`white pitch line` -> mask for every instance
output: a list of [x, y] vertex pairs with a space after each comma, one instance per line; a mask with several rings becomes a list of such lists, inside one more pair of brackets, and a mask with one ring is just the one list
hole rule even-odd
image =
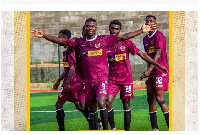
[[[57, 112], [55, 111], [29, 111], [32, 112], [45, 112], [43, 113], [50, 112]], [[63, 111], [66, 112], [78, 112], [78, 110], [72, 110], [70, 111]], [[113, 111], [119, 111], [117, 112], [123, 111], [125, 110], [115, 110]], [[145, 109], [139, 109], [136, 111], [143, 110], [147, 110]], [[135, 111], [137, 110], [133, 110], [131, 111]], [[98, 109], [98, 111], [99, 111], [99, 110]]]

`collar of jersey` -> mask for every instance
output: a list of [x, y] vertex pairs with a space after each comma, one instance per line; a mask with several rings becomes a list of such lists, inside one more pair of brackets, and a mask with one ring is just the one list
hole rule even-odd
[[150, 38], [154, 35], [155, 35], [155, 34], [157, 30], [155, 30], [153, 34], [149, 36], [148, 34], [149, 39]]
[[86, 36], [86, 41], [92, 41], [96, 39], [97, 35], [95, 37], [91, 39], [87, 39], [87, 38]]

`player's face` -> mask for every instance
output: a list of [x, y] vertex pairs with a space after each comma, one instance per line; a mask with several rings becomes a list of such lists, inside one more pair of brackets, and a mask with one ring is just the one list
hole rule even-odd
[[[68, 38], [68, 36], [63, 34], [64, 33], [59, 33], [58, 37], [61, 38], [69, 39]], [[67, 45], [64, 45], [64, 48], [67, 48]]]
[[118, 35], [120, 32], [120, 25], [112, 24], [111, 25], [109, 29], [110, 33], [110, 35]]
[[97, 27], [96, 24], [96, 22], [90, 21], [91, 22], [86, 22], [85, 27], [85, 31], [87, 36], [91, 36], [95, 35]]
[[[146, 21], [145, 24], [150, 26], [151, 27], [153, 25], [157, 25], [156, 20], [152, 17], [147, 17], [145, 21]], [[155, 30], [153, 28], [150, 29]]]

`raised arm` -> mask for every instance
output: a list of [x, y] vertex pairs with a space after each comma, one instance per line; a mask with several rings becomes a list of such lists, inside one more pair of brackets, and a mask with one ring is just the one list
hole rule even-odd
[[[122, 35], [118, 35], [117, 41], [120, 41], [123, 40], [121, 41], [126, 40], [132, 38], [141, 34], [142, 33], [151, 31], [152, 29], [149, 25], [145, 25], [145, 21], [144, 23], [141, 28], [141, 29], [134, 32], [132, 32], [126, 33]], [[156, 25], [152, 25], [153, 28], [156, 28]]]
[[58, 44], [67, 45], [66, 39], [53, 36], [48, 35], [44, 33], [41, 27], [39, 27], [39, 30], [33, 29], [31, 32], [32, 37], [45, 38], [45, 39]]

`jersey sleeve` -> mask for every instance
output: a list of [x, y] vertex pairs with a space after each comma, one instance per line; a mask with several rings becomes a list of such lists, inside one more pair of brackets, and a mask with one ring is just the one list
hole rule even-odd
[[66, 39], [66, 41], [68, 45], [71, 49], [75, 49], [77, 45], [76, 46], [76, 42], [70, 39]]
[[155, 43], [155, 48], [164, 48], [162, 47], [166, 44], [166, 40], [163, 34], [158, 34], [155, 39], [156, 40]]
[[70, 67], [73, 66], [75, 66], [76, 62], [75, 53], [75, 51], [69, 55], [68, 56], [68, 60]]
[[106, 41], [108, 46], [114, 46], [116, 43], [118, 35], [106, 35], [105, 37], [105, 41]]
[[141, 49], [138, 49], [134, 43], [130, 40], [125, 40], [125, 42], [128, 46], [129, 50], [129, 52], [133, 55], [137, 54], [140, 50]]

